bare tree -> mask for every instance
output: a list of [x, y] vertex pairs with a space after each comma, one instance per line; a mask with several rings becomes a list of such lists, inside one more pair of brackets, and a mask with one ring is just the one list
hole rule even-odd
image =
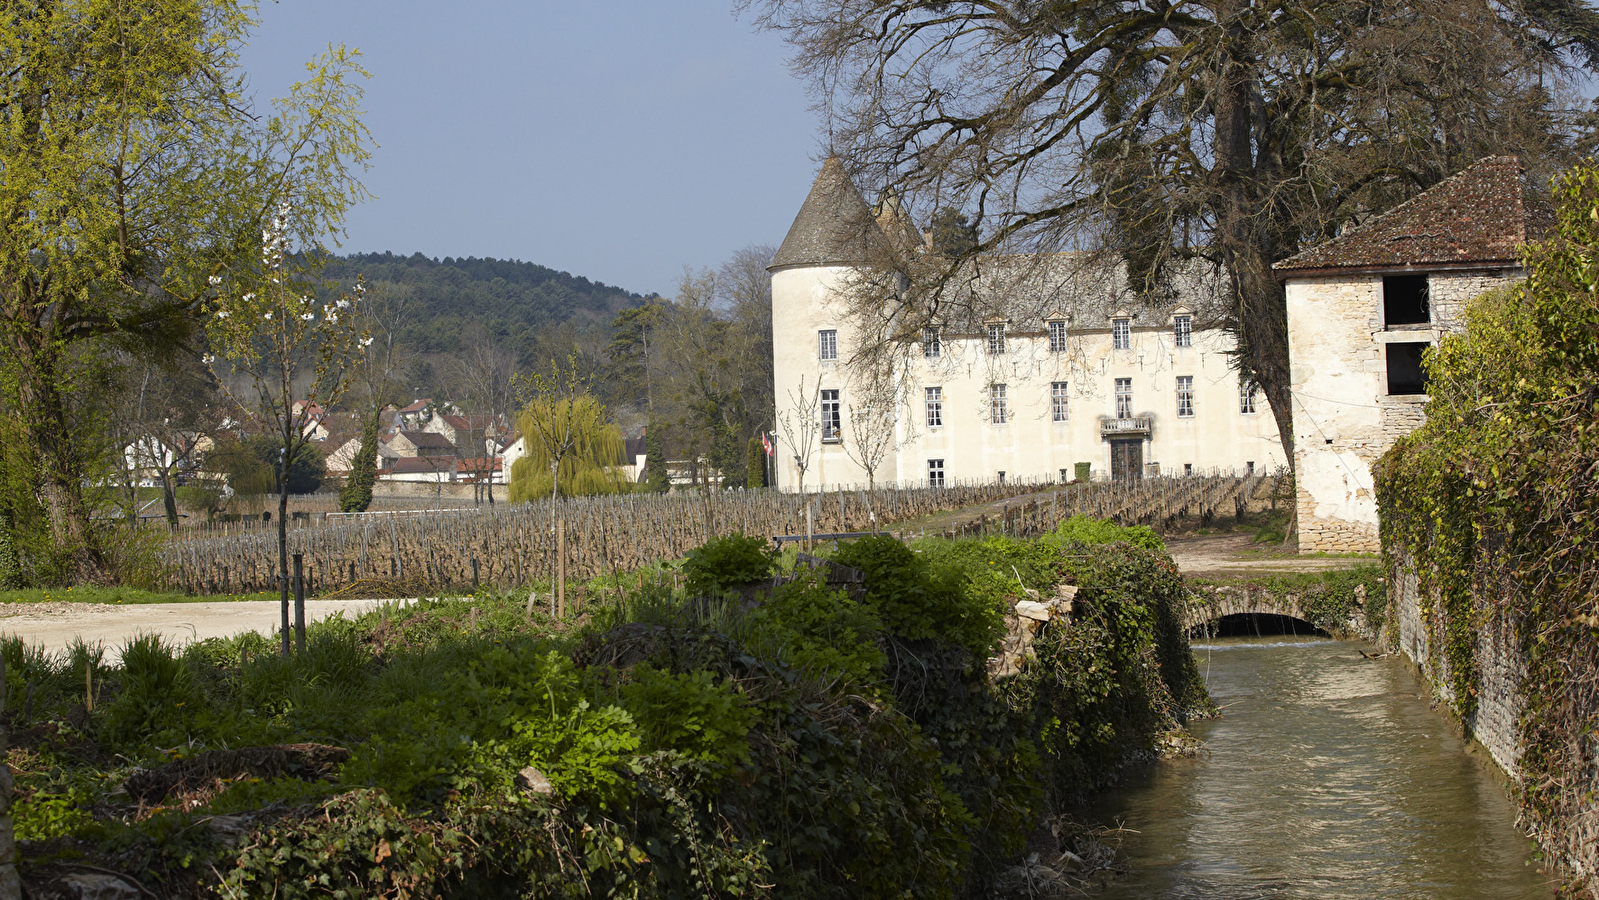
[[469, 405], [467, 420], [469, 425], [467, 441], [483, 453], [487, 463], [475, 485], [475, 490], [484, 495], [490, 504], [494, 504], [492, 463], [495, 453], [490, 443], [491, 432], [497, 432], [500, 423], [508, 419], [513, 402], [516, 356], [504, 347], [480, 324], [475, 323], [463, 334], [464, 352], [452, 365], [452, 378], [460, 387], [462, 397]]
[[875, 487], [875, 475], [891, 451], [900, 445], [898, 408], [900, 403], [892, 381], [885, 378], [871, 378], [865, 386], [854, 389], [849, 414], [849, 427], [843, 441], [846, 454], [866, 471], [869, 490]]
[[134, 383], [127, 385], [126, 411], [119, 419], [125, 448], [123, 455], [130, 487], [142, 472], [153, 476], [160, 483], [165, 514], [170, 528], [179, 525], [176, 499], [177, 473], [194, 465], [200, 446], [220, 420], [218, 387], [212, 373], [190, 357], [175, 357], [164, 365], [125, 357], [125, 371], [133, 374]]
[[[1180, 274], [1207, 267], [1225, 287], [1223, 323], [1236, 334], [1240, 372], [1262, 384], [1292, 460], [1285, 296], [1272, 264], [1416, 193], [1486, 155], [1518, 153], [1534, 174], [1546, 175], [1571, 157], [1574, 84], [1599, 61], [1599, 11], [1579, 2], [1490, 4], [1472, 0], [1068, 0], [1045, 3], [939, 3], [920, 0], [740, 0], [762, 25], [783, 31], [796, 49], [795, 64], [823, 99], [831, 147], [848, 159], [855, 181], [913, 207], [969, 215], [967, 238], [878, 266], [907, 279], [892, 313], [911, 332], [947, 307], [968, 308], [975, 296], [960, 280], [973, 262], [993, 254], [1093, 249], [1124, 270], [1132, 293], [1163, 300]], [[858, 308], [882, 317], [882, 282], [868, 282], [856, 298]]]
[[808, 390], [803, 374], [796, 389], [790, 389], [789, 396], [790, 408], [777, 414], [778, 438], [790, 451], [798, 476], [798, 491], [803, 494], [805, 476], [817, 447], [817, 440], [821, 427], [819, 415], [820, 393], [819, 383]]

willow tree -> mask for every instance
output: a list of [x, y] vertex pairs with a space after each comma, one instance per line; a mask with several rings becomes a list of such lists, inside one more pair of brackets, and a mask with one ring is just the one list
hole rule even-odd
[[793, 67], [810, 79], [826, 115], [832, 151], [846, 158], [858, 183], [915, 208], [968, 214], [967, 239], [916, 260], [885, 260], [903, 304], [884, 304], [881, 280], [858, 290], [862, 331], [910, 346], [923, 324], [971, 298], [950, 288], [964, 261], [991, 253], [1093, 248], [1126, 265], [1131, 284], [1145, 297], [1166, 294], [1176, 273], [1209, 267], [1225, 286], [1225, 325], [1237, 333], [1240, 372], [1265, 390], [1292, 460], [1285, 299], [1271, 266], [1302, 247], [1415, 194], [1484, 155], [1518, 153], [1533, 174], [1552, 174], [1572, 146], [1572, 86], [1599, 58], [1599, 12], [1573, 0], [956, 0], [740, 0], [764, 26], [783, 31], [796, 49]]
[[546, 497], [573, 496], [622, 492], [629, 485], [620, 466], [626, 443], [618, 426], [610, 422], [606, 406], [590, 393], [575, 357], [569, 357], [565, 366], [552, 361], [550, 374], [536, 373], [520, 381], [532, 393], [516, 420], [528, 451], [511, 466], [509, 492], [513, 503]]
[[236, 53], [253, 21], [249, 4], [235, 0], [17, 0], [0, 18], [0, 254], [0, 368], [7, 405], [16, 410], [24, 457], [34, 463], [35, 497], [51, 541], [63, 555], [62, 578], [84, 581], [107, 580], [107, 547], [91, 525], [95, 503], [89, 492], [106, 474], [95, 405], [76, 402], [110, 346], [142, 353], [187, 349], [200, 313], [240, 261], [259, 256], [262, 227], [286, 198], [298, 212], [293, 227], [318, 237], [336, 229], [346, 209], [363, 194], [350, 172], [367, 151], [348, 75], [359, 72], [351, 57], [338, 48], [314, 65], [305, 85], [269, 111], [251, 108]]

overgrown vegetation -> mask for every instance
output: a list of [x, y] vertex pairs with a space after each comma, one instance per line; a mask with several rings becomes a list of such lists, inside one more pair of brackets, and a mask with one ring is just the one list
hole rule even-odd
[[[664, 571], [591, 583], [588, 613], [564, 623], [526, 612], [525, 591], [421, 603], [313, 625], [307, 649], [285, 660], [259, 635], [200, 642], [179, 652], [151, 637], [130, 643], [112, 667], [97, 648], [80, 645], [56, 659], [13, 639], [2, 646], [12, 697], [31, 696], [30, 709], [9, 703], [25, 876], [40, 882], [76, 861], [125, 872], [168, 895], [319, 896], [953, 897], [985, 894], [1049, 807], [1093, 789], [1208, 701], [1181, 632], [1183, 585], [1166, 556], [1126, 542], [1087, 545], [1080, 525], [1038, 540], [922, 541], [910, 548], [883, 537], [843, 546], [835, 560], [868, 573], [864, 592], [826, 583], [824, 570], [791, 570], [756, 541], [735, 536], [711, 541], [682, 566], [699, 591], [674, 590]], [[1069, 617], [1042, 631], [1021, 674], [991, 683], [985, 668], [1009, 605], [1067, 582], [1080, 590]], [[753, 594], [747, 583], [776, 576], [778, 585]]]
[[1520, 786], [1526, 821], [1550, 854], [1583, 873], [1585, 890], [1595, 891], [1599, 854], [1590, 838], [1599, 822], [1591, 791], [1597, 774], [1591, 738], [1599, 724], [1599, 679], [1594, 678], [1599, 639], [1593, 592], [1599, 561], [1591, 549], [1599, 538], [1599, 309], [1595, 256], [1599, 248], [1599, 164], [1581, 164], [1556, 182], [1558, 234], [1525, 250], [1528, 279], [1510, 290], [1479, 297], [1466, 309], [1464, 334], [1445, 338], [1426, 360], [1430, 398], [1427, 425], [1397, 443], [1375, 470], [1386, 564], [1415, 572], [1434, 671], [1445, 678], [1452, 709], [1469, 723], [1477, 712], [1481, 675], [1479, 640], [1489, 633], [1514, 639], [1526, 666]]

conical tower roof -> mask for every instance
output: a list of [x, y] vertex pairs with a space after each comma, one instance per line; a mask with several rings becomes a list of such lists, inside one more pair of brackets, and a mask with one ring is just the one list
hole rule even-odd
[[799, 266], [862, 265], [884, 260], [889, 251], [889, 241], [877, 224], [870, 208], [851, 182], [840, 159], [830, 156], [824, 163], [808, 195], [771, 264], [770, 269]]

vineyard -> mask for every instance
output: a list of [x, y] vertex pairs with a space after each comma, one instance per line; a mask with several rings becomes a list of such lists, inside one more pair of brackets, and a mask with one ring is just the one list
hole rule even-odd
[[[1000, 512], [934, 532], [955, 536], [992, 532], [1024, 536], [1042, 533], [1072, 515], [1085, 514], [1129, 524], [1237, 513], [1250, 498], [1269, 490], [1270, 477], [1225, 475], [1146, 479], [1127, 483], [1076, 483], [1049, 490], [1050, 484], [1024, 481], [799, 494], [764, 491], [693, 492], [577, 498], [467, 509], [378, 514], [300, 526], [289, 530], [289, 552], [303, 554], [308, 590], [326, 593], [362, 579], [388, 579], [429, 588], [475, 585], [509, 587], [549, 578], [557, 566], [557, 523], [561, 525], [567, 578], [582, 579], [637, 569], [658, 561], [678, 558], [711, 537], [737, 532], [766, 536], [881, 530], [922, 531], [907, 524], [932, 515], [1049, 491], [1047, 495], [1005, 506]], [[276, 590], [277, 545], [275, 531], [175, 539], [165, 550], [165, 588], [193, 594]]]

